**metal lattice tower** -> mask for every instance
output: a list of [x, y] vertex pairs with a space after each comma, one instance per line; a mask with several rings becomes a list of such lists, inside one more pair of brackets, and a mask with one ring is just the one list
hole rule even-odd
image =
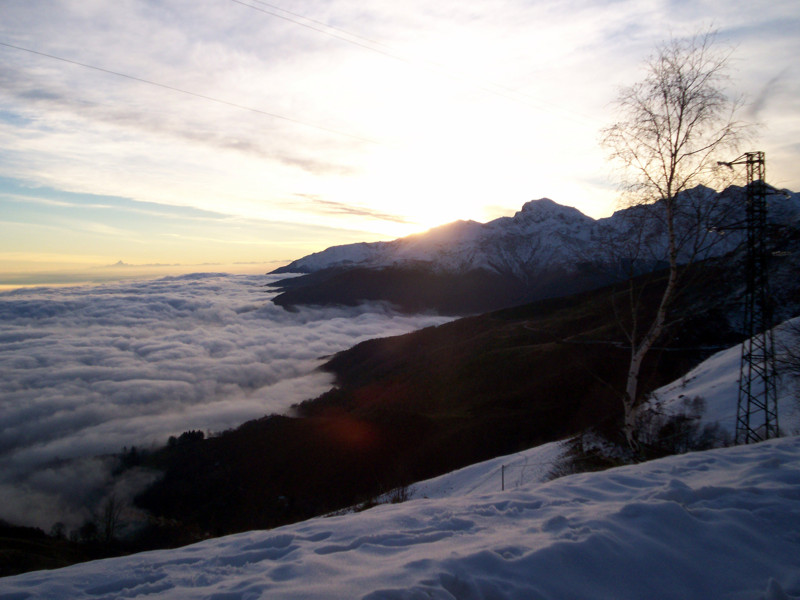
[[750, 152], [726, 165], [745, 164], [747, 172], [746, 203], [746, 230], [747, 240], [745, 305], [743, 331], [746, 338], [742, 345], [736, 424], [736, 444], [744, 444], [779, 437], [777, 399], [777, 377], [775, 365], [774, 337], [772, 330], [772, 308], [770, 302], [767, 269], [768, 260], [766, 206], [767, 186], [765, 176], [765, 157], [763, 152]]

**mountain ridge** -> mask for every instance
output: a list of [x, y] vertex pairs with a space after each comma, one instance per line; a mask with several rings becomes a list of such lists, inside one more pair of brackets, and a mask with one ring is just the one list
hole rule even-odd
[[[512, 217], [501, 217], [487, 223], [457, 221], [391, 241], [336, 246], [301, 258], [271, 273], [301, 273], [299, 277], [274, 282], [281, 292], [273, 301], [284, 307], [313, 304], [356, 304], [366, 301], [387, 301], [406, 311], [434, 310], [448, 314], [466, 314], [495, 310], [531, 301], [592, 289], [664, 266], [666, 258], [666, 236], [657, 205], [638, 205], [619, 210], [609, 217], [595, 220], [572, 207], [561, 205], [547, 197], [527, 202]], [[679, 257], [681, 262], [718, 256], [734, 249], [743, 239], [742, 229], [731, 226], [744, 220], [744, 188], [732, 186], [721, 192], [700, 186], [681, 193], [677, 199], [676, 225], [680, 236], [686, 240]], [[800, 214], [800, 194], [788, 192], [770, 197], [770, 218], [775, 223], [796, 223]]]
[[[462, 272], [477, 268], [500, 272], [501, 270], [487, 261], [475, 256], [477, 252], [486, 251], [496, 236], [531, 235], [530, 226], [555, 221], [561, 225], [556, 232], [563, 235], [565, 226], [595, 221], [572, 207], [561, 205], [548, 198], [528, 201], [513, 217], [501, 217], [487, 223], [481, 223], [470, 220], [460, 220], [438, 226], [427, 231], [388, 241], [368, 243], [364, 242], [335, 246], [294, 261], [271, 272], [275, 274], [288, 273], [310, 273], [329, 268], [364, 266], [372, 268], [386, 267], [406, 263], [430, 263], [435, 270], [447, 272]], [[455, 254], [466, 252], [466, 258], [454, 258]]]

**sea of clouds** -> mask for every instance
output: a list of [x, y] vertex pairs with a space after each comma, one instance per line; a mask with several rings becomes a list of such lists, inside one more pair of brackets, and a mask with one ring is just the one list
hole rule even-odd
[[105, 494], [129, 496], [155, 476], [134, 471], [125, 479], [110, 479], [115, 462], [106, 455], [130, 446], [145, 447], [165, 443], [168, 437], [189, 430], [218, 432], [270, 413], [287, 412], [293, 404], [323, 393], [333, 385], [332, 376], [317, 370], [325, 357], [370, 338], [394, 335], [447, 321], [447, 317], [431, 315], [400, 315], [386, 305], [374, 304], [351, 308], [306, 308], [290, 313], [269, 301], [275, 292], [265, 286], [274, 276], [201, 273], [152, 280], [65, 288], [32, 288], [0, 293], [0, 498], [0, 519], [47, 529], [57, 520], [74, 527], [87, 518]]

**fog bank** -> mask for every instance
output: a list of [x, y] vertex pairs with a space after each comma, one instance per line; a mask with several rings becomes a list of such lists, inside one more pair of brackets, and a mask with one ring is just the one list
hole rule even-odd
[[269, 276], [204, 273], [90, 287], [28, 288], [0, 294], [0, 493], [6, 501], [0, 509], [0, 519], [47, 528], [56, 520], [75, 522], [85, 517], [88, 498], [110, 492], [108, 461], [91, 458], [127, 447], [163, 444], [168, 436], [192, 429], [217, 432], [270, 413], [286, 411], [292, 404], [320, 395], [332, 385], [332, 376], [316, 370], [324, 357], [366, 339], [403, 333], [450, 319], [433, 315], [402, 316], [383, 305], [366, 305], [356, 308], [312, 308], [290, 313], [270, 303]]

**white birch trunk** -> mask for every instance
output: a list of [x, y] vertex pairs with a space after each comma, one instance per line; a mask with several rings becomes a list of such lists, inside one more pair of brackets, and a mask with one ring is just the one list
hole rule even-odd
[[646, 334], [638, 344], [632, 339], [631, 355], [626, 382], [625, 395], [623, 399], [624, 415], [623, 431], [629, 446], [634, 451], [638, 450], [638, 443], [636, 439], [637, 421], [637, 411], [639, 404], [638, 387], [641, 368], [645, 357], [663, 332], [665, 326], [668, 308], [677, 287], [678, 279], [677, 250], [672, 199], [667, 200], [667, 218], [669, 251], [669, 272], [667, 284], [662, 295], [657, 312]]

